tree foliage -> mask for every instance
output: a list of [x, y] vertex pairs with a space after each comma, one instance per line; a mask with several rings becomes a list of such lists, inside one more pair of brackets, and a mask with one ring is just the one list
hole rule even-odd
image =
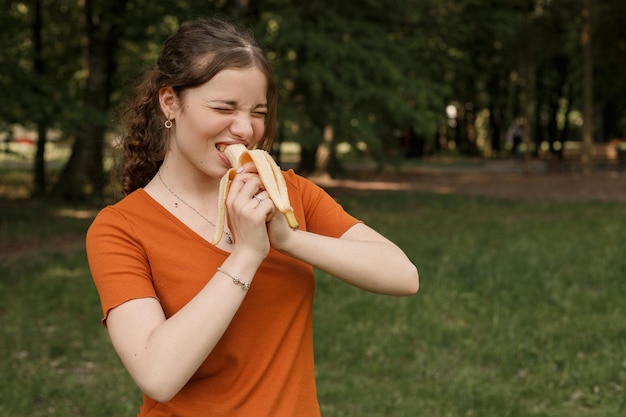
[[269, 6], [263, 15], [264, 35], [274, 60], [282, 90], [281, 102], [284, 139], [298, 141], [306, 151], [315, 149], [323, 140], [324, 132], [332, 132], [332, 138], [353, 144], [364, 142], [375, 156], [383, 155], [385, 140], [391, 137], [393, 129], [411, 127], [423, 132], [428, 130], [435, 113], [431, 104], [439, 100], [438, 84], [429, 85], [428, 65], [416, 52], [421, 39], [411, 36], [420, 16], [417, 9], [410, 15], [404, 14], [399, 1], [394, 4], [376, 2], [340, 3], [329, 1], [318, 1], [302, 5], [291, 2], [278, 2]]
[[[73, 152], [54, 189], [56, 195], [74, 198], [101, 192], [106, 180], [103, 161], [107, 133], [116, 134], [116, 109], [138, 75], [153, 64], [164, 40], [186, 21], [199, 16], [219, 15], [252, 29], [266, 47], [275, 67], [280, 90], [278, 142], [288, 140], [302, 144], [304, 168], [311, 170], [315, 152], [321, 144], [333, 151], [339, 141], [364, 149], [382, 164], [389, 154], [400, 154], [397, 132], [407, 132], [422, 141], [425, 152], [450, 151], [477, 154], [502, 154], [505, 150], [507, 128], [517, 121], [522, 121], [530, 144], [548, 143], [554, 153], [563, 140], [577, 138], [571, 121], [582, 108], [581, 4], [579, 0], [449, 0], [333, 1], [297, 2], [293, 0], [165, 0], [157, 3], [146, 0], [34, 0], [29, 2], [2, 0], [0, 43], [0, 83], [5, 99], [0, 104], [0, 130], [7, 132], [17, 124], [39, 132], [40, 140], [54, 130], [73, 144]], [[621, 18], [626, 14], [626, 4], [620, 0], [592, 1], [591, 18], [593, 37], [596, 141], [623, 136], [626, 129], [626, 98], [620, 92], [626, 88], [626, 75], [617, 69], [625, 66], [626, 32]], [[456, 115], [451, 119], [445, 114], [448, 106], [454, 107]]]

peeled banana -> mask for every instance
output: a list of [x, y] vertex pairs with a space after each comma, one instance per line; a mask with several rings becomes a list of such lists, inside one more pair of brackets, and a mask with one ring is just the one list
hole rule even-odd
[[237, 168], [248, 162], [253, 162], [265, 189], [276, 207], [285, 217], [289, 226], [294, 230], [300, 228], [290, 203], [286, 183], [281, 171], [273, 159], [266, 151], [259, 149], [250, 150], [241, 144], [234, 144], [225, 148], [224, 153], [229, 160], [232, 167], [222, 178], [220, 183], [215, 234], [212, 243], [217, 244], [222, 239], [226, 210], [226, 199], [232, 181], [236, 173]]

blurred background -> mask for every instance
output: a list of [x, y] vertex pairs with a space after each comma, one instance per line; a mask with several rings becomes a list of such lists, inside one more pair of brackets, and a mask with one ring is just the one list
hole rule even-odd
[[186, 21], [201, 16], [219, 16], [246, 26], [262, 41], [275, 67], [280, 90], [279, 127], [273, 152], [283, 164], [292, 164], [299, 172], [340, 175], [349, 159], [367, 159], [379, 168], [399, 165], [411, 159], [437, 155], [544, 160], [549, 171], [561, 170], [563, 161], [580, 161], [580, 170], [589, 171], [595, 163], [618, 163], [626, 128], [626, 3], [622, 0], [395, 0], [384, 1], [202, 0], [52, 0], [4, 1], [0, 9], [0, 92], [0, 155], [21, 155], [24, 163], [32, 164], [32, 185], [27, 193], [73, 200], [103, 195], [109, 182], [110, 150], [115, 144], [118, 107], [138, 76], [154, 64], [163, 41]]

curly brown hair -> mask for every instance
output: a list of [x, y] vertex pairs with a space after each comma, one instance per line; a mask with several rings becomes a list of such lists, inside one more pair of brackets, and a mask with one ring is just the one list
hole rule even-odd
[[225, 21], [213, 18], [199, 19], [181, 27], [175, 34], [166, 41], [156, 67], [146, 73], [136, 86], [133, 94], [122, 114], [125, 129], [121, 139], [123, 147], [122, 184], [124, 193], [128, 194], [135, 190], [144, 186], [154, 177], [164, 160], [168, 138], [167, 131], [164, 127], [165, 117], [161, 110], [159, 99], [159, 90], [164, 87], [171, 87], [179, 98], [186, 89], [202, 85], [224, 69], [258, 67], [267, 77], [267, 92], [268, 110], [265, 122], [265, 135], [257, 146], [266, 150], [270, 148], [275, 130], [277, 105], [275, 80], [271, 66], [260, 45], [251, 34]]

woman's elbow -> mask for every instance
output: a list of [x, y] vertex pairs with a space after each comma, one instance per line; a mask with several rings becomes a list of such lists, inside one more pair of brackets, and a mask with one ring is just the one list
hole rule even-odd
[[143, 388], [141, 389], [144, 394], [155, 401], [161, 403], [165, 403], [171, 400], [177, 393], [173, 391], [165, 389], [161, 387], [154, 387], [153, 389], [147, 388]]
[[146, 378], [142, 381], [136, 380], [135, 381], [138, 386], [143, 393], [150, 398], [160, 403], [165, 403], [169, 401], [179, 392], [182, 387], [174, 386], [171, 380], [153, 377], [154, 378]]
[[410, 263], [407, 267], [403, 275], [404, 279], [401, 281], [403, 284], [397, 296], [409, 296], [413, 295], [417, 293], [419, 289], [419, 274], [416, 266]]

